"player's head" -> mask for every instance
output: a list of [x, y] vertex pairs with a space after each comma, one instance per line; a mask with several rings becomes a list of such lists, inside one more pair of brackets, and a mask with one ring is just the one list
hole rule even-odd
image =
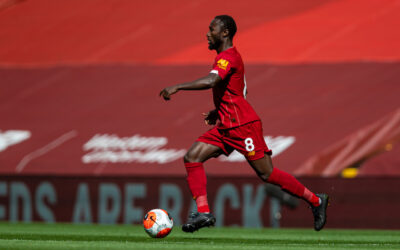
[[222, 28], [227, 30], [228, 31], [228, 35], [231, 40], [233, 40], [234, 35], [236, 34], [237, 28], [236, 24], [234, 20], [231, 16], [227, 15], [220, 15], [213, 18], [219, 20], [223, 26]]
[[237, 29], [236, 24], [234, 20], [231, 16], [225, 15], [219, 15], [214, 18], [211, 23], [209, 27], [209, 32], [208, 30], [207, 36], [209, 43], [209, 48], [210, 50], [217, 49], [220, 45], [220, 44], [228, 39], [232, 41], [234, 36], [236, 33]]

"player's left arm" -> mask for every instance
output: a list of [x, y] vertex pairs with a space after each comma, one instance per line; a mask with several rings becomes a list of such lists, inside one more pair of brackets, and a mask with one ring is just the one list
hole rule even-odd
[[212, 88], [217, 85], [220, 81], [222, 81], [221, 77], [217, 74], [215, 73], [211, 73], [206, 76], [193, 81], [175, 85], [168, 87], [167, 87], [162, 90], [161, 91], [159, 95], [163, 97], [166, 100], [170, 100], [171, 96], [181, 90], [202, 90]]

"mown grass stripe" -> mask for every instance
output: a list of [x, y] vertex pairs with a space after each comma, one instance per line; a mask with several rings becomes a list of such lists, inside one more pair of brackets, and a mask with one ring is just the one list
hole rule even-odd
[[82, 225], [60, 224], [42, 224], [38, 223], [28, 224], [18, 224], [0, 223], [0, 249], [53, 249], [57, 250], [66, 249], [171, 249], [188, 249], [192, 250], [199, 249], [287, 249], [389, 249], [400, 249], [400, 231], [392, 230], [325, 230], [318, 232], [308, 229], [282, 229], [278, 230], [266, 229], [232, 228], [217, 228], [203, 229], [193, 234], [183, 233], [177, 226], [166, 239], [153, 239], [148, 237], [141, 226], [113, 225]]

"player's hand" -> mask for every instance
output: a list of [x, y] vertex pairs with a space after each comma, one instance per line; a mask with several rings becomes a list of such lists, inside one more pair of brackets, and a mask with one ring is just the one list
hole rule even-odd
[[162, 90], [161, 91], [159, 95], [163, 97], [165, 101], [166, 100], [170, 100], [171, 96], [172, 95], [176, 93], [177, 91], [178, 93], [178, 91], [177, 87], [173, 86], [165, 88]]
[[204, 118], [206, 126], [207, 125], [215, 125], [219, 117], [218, 114], [219, 113], [215, 110], [213, 110], [207, 113], [202, 113], [202, 115], [206, 118]]

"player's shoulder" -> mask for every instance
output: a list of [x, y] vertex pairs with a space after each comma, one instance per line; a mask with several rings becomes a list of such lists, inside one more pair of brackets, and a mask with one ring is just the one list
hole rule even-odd
[[231, 64], [236, 65], [242, 63], [242, 59], [240, 55], [235, 47], [233, 47], [223, 51], [217, 55], [216, 59], [215, 59], [217, 63], [227, 64]]

